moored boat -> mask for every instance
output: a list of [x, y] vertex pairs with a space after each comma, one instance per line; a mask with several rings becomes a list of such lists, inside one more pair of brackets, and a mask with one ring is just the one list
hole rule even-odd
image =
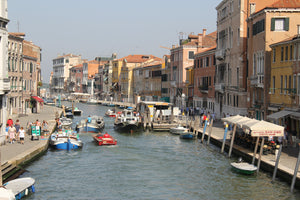
[[68, 112], [66, 112], [65, 115], [67, 118], [73, 118], [74, 117], [72, 112], [70, 111]]
[[98, 144], [97, 145], [101, 146], [104, 145], [115, 145], [117, 144], [117, 140], [113, 137], [106, 133], [103, 136], [100, 132], [100, 134], [94, 134], [93, 137], [94, 141]]
[[115, 128], [121, 130], [133, 130], [138, 128], [140, 123], [139, 116], [132, 110], [124, 109], [123, 111], [117, 114], [114, 124]]
[[50, 145], [54, 148], [62, 150], [69, 150], [82, 148], [83, 144], [83, 143], [80, 139], [77, 133], [71, 130], [67, 130], [65, 131], [61, 131], [51, 134], [50, 139]]
[[244, 162], [233, 162], [232, 164], [231, 162], [232, 169], [233, 169], [238, 172], [242, 174], [246, 174], [249, 175], [254, 173], [257, 169], [257, 167], [252, 164], [251, 164]]
[[31, 193], [34, 193], [35, 191], [35, 186], [34, 188], [35, 181], [36, 180], [30, 177], [26, 177], [24, 178], [19, 178], [9, 181], [8, 182], [4, 184], [4, 186], [7, 190], [11, 190], [16, 199], [18, 200], [26, 196]]
[[86, 103], [89, 104], [98, 104], [98, 100], [94, 98], [89, 98]]
[[172, 134], [179, 135], [182, 133], [184, 133], [188, 131], [188, 128], [183, 127], [182, 125], [178, 125], [177, 127], [171, 128], [170, 127], [170, 131]]
[[80, 116], [82, 113], [81, 109], [80, 111], [76, 106], [75, 109], [73, 111], [74, 116]]
[[196, 139], [196, 136], [193, 132], [187, 131], [180, 133], [180, 138], [183, 139]]
[[112, 109], [108, 109], [105, 113], [106, 116], [111, 117], [116, 117], [116, 113], [114, 109], [110, 110]]
[[101, 131], [104, 128], [105, 124], [103, 118], [99, 116], [94, 116], [90, 117], [90, 116], [86, 119], [82, 119], [76, 126], [76, 131], [79, 132], [88, 132], [97, 133]]

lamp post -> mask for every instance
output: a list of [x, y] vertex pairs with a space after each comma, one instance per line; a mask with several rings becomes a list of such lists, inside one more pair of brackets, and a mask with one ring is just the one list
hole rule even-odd
[[181, 97], [182, 99], [181, 98], [182, 102], [182, 107], [184, 111], [185, 109], [185, 94], [183, 93]]

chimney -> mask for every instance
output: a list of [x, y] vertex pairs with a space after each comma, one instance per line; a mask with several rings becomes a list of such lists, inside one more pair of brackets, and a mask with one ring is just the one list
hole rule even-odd
[[203, 34], [198, 34], [198, 47], [200, 47], [201, 49], [202, 46]]
[[203, 29], [203, 37], [207, 36], [206, 35], [206, 33], [207, 29]]

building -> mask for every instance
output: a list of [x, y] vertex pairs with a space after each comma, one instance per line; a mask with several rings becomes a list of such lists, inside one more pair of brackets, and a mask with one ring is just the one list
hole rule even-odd
[[[194, 83], [193, 81], [194, 87], [194, 93], [193, 104], [195, 108], [206, 110], [207, 112], [214, 113], [215, 111], [215, 79], [216, 81], [215, 73], [215, 69], [216, 61], [215, 56], [216, 46], [209, 49], [203, 51], [199, 53], [195, 54], [194, 59]], [[220, 108], [218, 108], [215, 113], [217, 118], [219, 118], [221, 114], [220, 112]]]
[[186, 96], [188, 89], [186, 86], [186, 68], [192, 66], [194, 63], [194, 54], [198, 53], [202, 49], [210, 48], [215, 45], [216, 36], [216, 32], [211, 33], [206, 36], [206, 29], [203, 29], [203, 33], [196, 35], [189, 35], [187, 39], [181, 38], [179, 42], [179, 46], [173, 45], [171, 51], [170, 49], [171, 55], [171, 81], [170, 102], [178, 106], [182, 104], [182, 96]]
[[77, 56], [78, 55], [68, 54], [66, 55], [56, 57], [58, 58], [53, 59], [53, 74], [52, 79], [50, 83], [51, 85], [50, 89], [51, 93], [51, 95], [55, 97], [59, 94], [67, 94], [68, 89], [67, 84], [68, 86], [68, 80], [70, 73], [69, 71], [71, 67], [81, 64], [85, 61], [81, 59], [81, 55]]
[[170, 102], [170, 92], [171, 84], [170, 86], [171, 74], [171, 68], [170, 55], [165, 55], [163, 58], [164, 61], [162, 66], [161, 73], [161, 101], [168, 102]]
[[269, 114], [267, 118], [277, 124], [281, 125], [285, 125], [291, 128], [289, 131], [296, 131], [299, 139], [300, 115], [299, 97], [300, 93], [300, 52], [300, 38], [299, 34], [293, 37], [274, 44], [270, 45], [271, 51], [271, 65], [270, 80], [269, 99], [270, 99], [268, 107]]
[[[11, 85], [10, 91], [7, 96], [8, 100], [8, 111], [9, 115], [16, 114], [21, 114], [25, 113], [25, 101], [24, 94], [23, 75], [24, 71], [23, 70], [23, 42], [25, 34], [23, 33], [9, 33], [8, 38], [8, 75], [10, 79], [10, 87]], [[30, 97], [28, 94], [27, 98], [29, 101]]]
[[121, 70], [123, 62], [123, 60], [121, 59], [117, 59], [112, 61], [112, 91], [114, 95], [114, 99], [118, 101], [121, 101], [121, 97], [120, 86], [121, 85], [120, 80]]
[[69, 79], [71, 79], [67, 82], [69, 82], [68, 89], [69, 87], [69, 93], [83, 93], [82, 85], [83, 71], [83, 64], [78, 64], [80, 65], [73, 66], [70, 70], [70, 74]]
[[156, 60], [160, 60], [161, 59], [152, 55], [130, 55], [125, 57], [121, 58], [122, 62], [122, 65], [120, 75], [119, 85], [120, 89], [120, 93], [121, 101], [128, 102], [132, 103], [134, 101], [133, 74], [133, 69], [142, 65], [143, 64], [145, 65]]
[[248, 105], [249, 99], [247, 91], [247, 79], [248, 73], [247, 66], [248, 68], [247, 51], [247, 24], [246, 20], [250, 15], [250, 14], [262, 9], [267, 6], [275, 2], [275, 0], [224, 0], [216, 7], [217, 13], [217, 47], [215, 55], [216, 55], [216, 81], [215, 85], [216, 95], [216, 100], [215, 105], [216, 109], [216, 113], [221, 113], [222, 117], [228, 114], [237, 115], [235, 114], [248, 115]]
[[23, 95], [23, 101], [25, 101], [25, 114], [30, 112], [35, 113], [39, 112], [39, 111], [43, 104], [43, 99], [39, 98], [40, 94], [40, 87], [42, 86], [41, 71], [41, 53], [42, 49], [38, 46], [33, 43], [34, 42], [24, 40], [23, 43], [23, 67], [22, 71], [23, 79], [23, 84], [24, 88]]
[[138, 103], [139, 100], [146, 101], [159, 101], [161, 98], [161, 73], [163, 60], [158, 58], [151, 62], [143, 63], [140, 66], [133, 69], [133, 92], [134, 94], [133, 103]]
[[[292, 80], [292, 65], [290, 59], [293, 52], [293, 46], [283, 46], [279, 49], [275, 48], [273, 53], [274, 57], [271, 57], [271, 49], [270, 45], [285, 40], [288, 38], [292, 37], [298, 33], [300, 17], [300, 2], [295, 0], [280, 0], [275, 3], [268, 6], [250, 15], [248, 19], [248, 43], [247, 47], [248, 57], [248, 102], [248, 115], [257, 119], [266, 119], [267, 115], [273, 112], [275, 108], [271, 106], [270, 111], [268, 110], [270, 99], [269, 100], [270, 84], [272, 82], [271, 69], [271, 65], [275, 60], [280, 58], [279, 63], [281, 66], [282, 73], [285, 83], [291, 84]], [[282, 80], [277, 77], [276, 81], [277, 85]], [[290, 92], [284, 91], [285, 94]], [[284, 84], [283, 87], [276, 87], [279, 88], [284, 88]]]
[[7, 10], [7, 0], [3, 0], [1, 1], [0, 12], [0, 64], [0, 125], [1, 129], [0, 142], [1, 143], [5, 142], [5, 126], [7, 119], [8, 115], [7, 110], [8, 109], [7, 102], [7, 94], [10, 90], [10, 82], [8, 74], [8, 46], [7, 48], [8, 40], [8, 36], [7, 25], [9, 21], [8, 19]]

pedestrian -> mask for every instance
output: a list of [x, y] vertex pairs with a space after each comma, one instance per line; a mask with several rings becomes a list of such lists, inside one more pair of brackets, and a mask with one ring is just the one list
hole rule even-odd
[[13, 121], [10, 117], [7, 121], [7, 123], [9, 126], [9, 128], [12, 124], [13, 126]]
[[15, 139], [16, 133], [16, 129], [12, 124], [8, 130], [9, 137], [10, 139], [10, 143], [13, 144]]
[[41, 127], [41, 123], [37, 118], [35, 125], [36, 123], [36, 128], [37, 134], [39, 132], [40, 134]]
[[16, 132], [18, 133], [20, 128], [20, 122], [18, 118], [15, 123]]
[[23, 127], [21, 127], [19, 131], [19, 139], [21, 144], [24, 144], [25, 136], [25, 131]]
[[10, 127], [9, 124], [6, 124], [5, 132], [6, 138], [6, 142], [9, 142], [9, 136], [8, 131]]
[[48, 122], [45, 120], [43, 120], [42, 124], [42, 128], [43, 132], [48, 132]]

